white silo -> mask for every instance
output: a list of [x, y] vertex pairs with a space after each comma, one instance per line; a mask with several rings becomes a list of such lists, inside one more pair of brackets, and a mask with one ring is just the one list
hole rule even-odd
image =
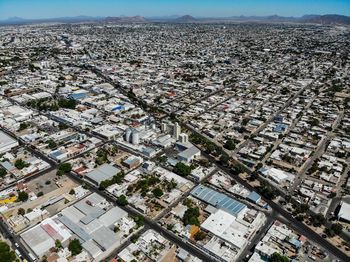
[[139, 144], [139, 140], [140, 140], [139, 136], [139, 132], [137, 131], [133, 131], [132, 134], [132, 144], [136, 145]]
[[131, 140], [132, 131], [129, 127], [127, 130], [126, 128], [125, 137], [124, 138], [126, 142], [130, 142]]

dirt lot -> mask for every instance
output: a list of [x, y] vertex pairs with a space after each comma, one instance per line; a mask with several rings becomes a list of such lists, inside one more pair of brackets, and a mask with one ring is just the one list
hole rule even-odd
[[27, 185], [28, 189], [36, 194], [43, 191], [44, 195], [49, 192], [56, 190], [58, 187], [56, 184], [56, 180], [58, 180], [59, 179], [56, 174], [56, 170], [54, 170], [41, 176], [27, 183]]
[[[9, 217], [17, 213], [19, 208], [22, 208], [26, 210], [35, 208], [41, 205], [51, 199], [68, 194], [71, 189], [79, 185], [73, 181], [65, 176], [58, 178], [55, 171], [53, 171], [32, 181], [28, 182], [28, 188], [37, 194], [38, 192], [42, 192], [45, 194], [32, 201], [28, 201], [18, 205], [10, 209], [5, 213], [5, 217]], [[54, 212], [61, 209], [65, 206], [65, 202], [66, 201], [62, 200], [58, 202], [47, 208], [50, 213], [50, 215], [54, 215]], [[49, 184], [44, 183], [48, 180], [52, 182]]]

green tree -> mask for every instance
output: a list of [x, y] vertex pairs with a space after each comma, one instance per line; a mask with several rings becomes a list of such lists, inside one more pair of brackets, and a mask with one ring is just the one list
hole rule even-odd
[[62, 98], [64, 99], [59, 99], [58, 102], [58, 106], [62, 108], [75, 109], [77, 104], [76, 100], [72, 99], [66, 99]]
[[14, 164], [16, 168], [20, 170], [24, 168], [29, 166], [30, 165], [21, 159], [17, 159], [15, 162], [15, 164]]
[[155, 188], [155, 190], [154, 188], [152, 192], [153, 194], [156, 198], [160, 198], [163, 194], [163, 191], [158, 187]]
[[62, 248], [62, 244], [60, 240], [58, 239], [55, 240], [55, 245], [57, 249], [58, 249]]
[[126, 206], [128, 203], [128, 201], [125, 195], [122, 195], [118, 197], [116, 201], [118, 205], [122, 206]]
[[144, 226], [144, 218], [140, 215], [136, 215], [138, 216], [134, 216], [133, 219], [136, 224], [136, 227], [139, 228], [143, 226]]
[[80, 254], [82, 250], [82, 247], [78, 239], [73, 239], [75, 240], [71, 240], [68, 246], [69, 252], [70, 250], [73, 256]]
[[69, 163], [63, 163], [59, 165], [58, 168], [57, 173], [55, 173], [59, 176], [61, 176], [65, 174], [70, 172], [72, 168], [71, 164]]
[[53, 149], [57, 147], [57, 144], [54, 140], [50, 139], [46, 142], [48, 146], [50, 149]]
[[135, 233], [137, 234], [132, 235], [130, 239], [132, 243], [136, 243], [139, 238], [139, 234]]
[[189, 166], [181, 162], [178, 162], [175, 166], [173, 170], [175, 173], [181, 176], [185, 177], [191, 174], [192, 168]]
[[6, 242], [0, 241], [0, 262], [11, 262], [16, 261], [16, 256], [14, 251], [10, 249], [9, 245]]
[[1, 167], [0, 170], [0, 178], [3, 178], [7, 173], [6, 169]]
[[99, 184], [99, 189], [102, 190], [103, 190], [110, 186], [114, 184], [121, 184], [125, 175], [123, 171], [121, 171], [116, 175], [112, 177], [112, 179], [101, 181], [100, 186]]
[[18, 215], [22, 215], [22, 217], [25, 213], [25, 209], [21, 208], [19, 208], [18, 211]]
[[269, 260], [271, 262], [289, 262], [289, 258], [280, 254], [276, 252], [272, 254]]
[[24, 130], [29, 127], [29, 124], [25, 123], [27, 122], [24, 122], [20, 123], [20, 125], [18, 131], [20, 131]]
[[236, 142], [232, 139], [230, 139], [226, 141], [224, 145], [225, 148], [229, 150], [234, 150], [236, 146], [235, 143]]
[[230, 162], [230, 157], [228, 155], [224, 154], [222, 154], [219, 159], [220, 164], [225, 165], [223, 166], [228, 166]]
[[185, 212], [183, 217], [183, 221], [184, 225], [195, 225], [199, 226], [200, 225], [199, 220], [198, 218], [200, 213], [199, 212], [199, 208], [197, 207], [189, 207]]
[[312, 215], [310, 219], [310, 220], [313, 225], [313, 226], [318, 227], [319, 227], [323, 224], [324, 224], [326, 220], [324, 216], [321, 214], [314, 214], [316, 215]]
[[197, 241], [200, 241], [205, 239], [206, 235], [207, 234], [203, 231], [199, 231], [194, 235], [194, 239]]
[[25, 191], [19, 191], [18, 194], [18, 199], [17, 197], [18, 201], [24, 202], [27, 201], [29, 196], [28, 195]]
[[335, 234], [339, 235], [342, 231], [343, 230], [343, 226], [339, 223], [333, 223], [331, 226], [331, 228]]

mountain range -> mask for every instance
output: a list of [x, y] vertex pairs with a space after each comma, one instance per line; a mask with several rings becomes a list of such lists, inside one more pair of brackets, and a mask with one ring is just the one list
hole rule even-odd
[[12, 17], [5, 20], [0, 20], [0, 24], [18, 24], [41, 23], [51, 22], [64, 23], [94, 22], [121, 23], [146, 23], [155, 22], [178, 23], [206, 23], [223, 21], [224, 22], [266, 22], [284, 22], [309, 23], [322, 24], [345, 25], [350, 25], [350, 17], [336, 14], [327, 14], [325, 15], [305, 15], [301, 17], [286, 17], [277, 15], [265, 16], [242, 16], [220, 17], [200, 17], [196, 18], [190, 15], [178, 16], [179, 15], [167, 16], [147, 17], [147, 18], [140, 16], [129, 16], [107, 17], [78, 16], [74, 17], [64, 17], [40, 19], [28, 19], [17, 17]]

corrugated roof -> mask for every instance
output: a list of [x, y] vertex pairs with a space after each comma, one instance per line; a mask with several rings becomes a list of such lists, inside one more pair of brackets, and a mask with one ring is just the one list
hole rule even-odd
[[202, 185], [198, 186], [192, 190], [191, 194], [195, 197], [207, 203], [220, 209], [222, 209], [231, 214], [236, 216], [247, 206], [240, 202], [233, 199], [225, 195], [210, 188], [206, 187]]
[[127, 217], [128, 214], [125, 211], [118, 207], [113, 207], [113, 208], [106, 212], [105, 214], [100, 217], [99, 218], [99, 219], [104, 226], [109, 227], [113, 225], [118, 221], [124, 217]]
[[102, 226], [91, 234], [91, 235], [95, 242], [99, 244], [101, 246], [106, 250], [113, 246], [118, 240], [115, 233], [111, 230], [103, 226]]
[[112, 165], [108, 164], [105, 164], [101, 166], [86, 174], [85, 176], [99, 184], [103, 181], [105, 180], [109, 180], [110, 179], [121, 171], [121, 170], [117, 168]]
[[91, 216], [95, 218], [97, 218], [106, 212], [101, 208], [97, 206], [92, 206], [86, 203], [85, 201], [89, 201], [84, 199], [84, 200], [81, 201], [75, 204], [74, 205], [75, 209], [76, 208], [87, 216]]
[[261, 196], [257, 193], [254, 191], [252, 191], [248, 196], [247, 198], [255, 203], [261, 199]]
[[97, 246], [93, 240], [89, 240], [82, 244], [82, 246], [83, 248], [88, 251], [89, 254], [94, 258], [98, 257], [102, 252], [102, 250]]
[[66, 216], [62, 215], [58, 215], [58, 218], [60, 222], [61, 222], [75, 234], [81, 239], [84, 241], [84, 242], [89, 240], [90, 239], [91, 239], [90, 235], [88, 234], [81, 228], [68, 218]]
[[200, 150], [197, 148], [193, 146], [194, 147], [191, 147], [183, 151], [178, 154], [179, 157], [187, 159], [192, 157], [197, 154], [200, 153]]

